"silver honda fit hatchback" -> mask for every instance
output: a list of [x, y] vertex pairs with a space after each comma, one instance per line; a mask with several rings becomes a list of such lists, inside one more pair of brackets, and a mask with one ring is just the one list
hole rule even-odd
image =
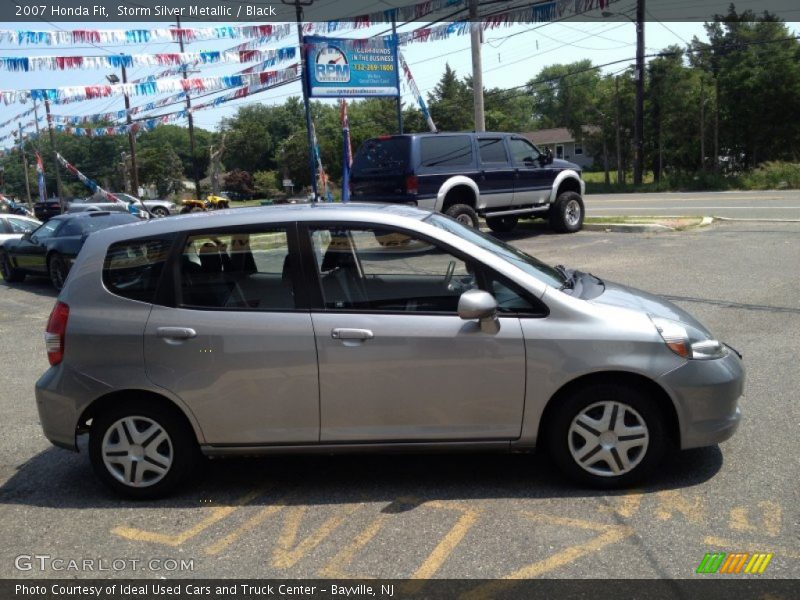
[[581, 483], [606, 487], [628, 485], [653, 469], [670, 443], [683, 449], [716, 444], [730, 437], [738, 427], [744, 376], [741, 357], [682, 309], [658, 297], [561, 266], [551, 267], [504, 243], [442, 215], [403, 205], [308, 205], [232, 210], [138, 223], [97, 232], [88, 238], [52, 311], [45, 337], [51, 367], [35, 385], [43, 433], [56, 445], [76, 451], [78, 434], [89, 433], [89, 457], [99, 478], [117, 492], [142, 499], [164, 495], [187, 478], [200, 457], [305, 452], [485, 450], [528, 451], [543, 445], [563, 472]]

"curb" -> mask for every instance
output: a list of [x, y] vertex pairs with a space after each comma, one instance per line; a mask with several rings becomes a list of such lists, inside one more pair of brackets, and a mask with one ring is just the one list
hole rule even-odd
[[[645, 232], [650, 233], [673, 232], [678, 230], [672, 227], [655, 223], [643, 223], [639, 224], [633, 223], [583, 223], [583, 229], [590, 231], [600, 231], [620, 233], [640, 233]], [[700, 223], [686, 229], [696, 229], [706, 227], [712, 224], [719, 217], [703, 216]]]
[[664, 225], [656, 224], [638, 224], [616, 223], [583, 223], [583, 229], [589, 231], [600, 231], [620, 233], [635, 233], [648, 232], [652, 233], [669, 232], [675, 231], [675, 229]]

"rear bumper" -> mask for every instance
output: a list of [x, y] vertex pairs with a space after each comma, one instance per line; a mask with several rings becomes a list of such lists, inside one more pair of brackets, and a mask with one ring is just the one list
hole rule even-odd
[[56, 367], [50, 367], [38, 380], [35, 387], [35, 393], [40, 422], [44, 434], [50, 442], [57, 446], [77, 452], [76, 434], [77, 422], [79, 417], [74, 400], [63, 393], [63, 387], [62, 383], [63, 370]]
[[680, 448], [685, 449], [714, 445], [730, 438], [738, 428], [741, 418], [741, 413], [738, 403], [744, 388], [745, 374], [741, 359], [732, 351], [726, 357], [714, 360], [691, 360], [660, 378], [661, 384], [670, 391], [675, 402], [678, 413], [681, 439]]

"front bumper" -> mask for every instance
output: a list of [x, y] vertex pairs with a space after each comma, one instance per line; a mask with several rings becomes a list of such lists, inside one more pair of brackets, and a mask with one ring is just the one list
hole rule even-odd
[[730, 438], [735, 432], [741, 420], [741, 413], [738, 403], [744, 389], [745, 373], [741, 360], [734, 351], [730, 351], [726, 357], [713, 360], [691, 360], [662, 376], [659, 381], [672, 395], [678, 413], [680, 432], [680, 447], [684, 449], [714, 445]]

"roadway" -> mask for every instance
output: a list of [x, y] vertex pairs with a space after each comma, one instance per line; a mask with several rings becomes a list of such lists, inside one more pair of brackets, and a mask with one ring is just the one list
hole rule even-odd
[[695, 215], [748, 219], [800, 220], [800, 190], [777, 191], [647, 193], [603, 194], [587, 194], [585, 199], [587, 216], [594, 217], [632, 215], [645, 215], [672, 216]]

